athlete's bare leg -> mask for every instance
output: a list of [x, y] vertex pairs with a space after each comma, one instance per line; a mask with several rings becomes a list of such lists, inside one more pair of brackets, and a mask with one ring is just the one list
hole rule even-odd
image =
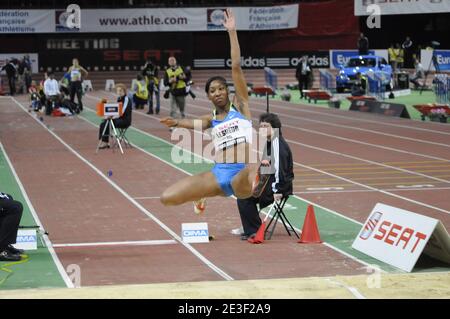
[[255, 180], [259, 166], [259, 164], [247, 164], [245, 168], [238, 173], [233, 179], [231, 184], [234, 192], [235, 196], [240, 199], [244, 199], [248, 198], [252, 196], [253, 187], [253, 183]]
[[212, 172], [205, 172], [200, 174], [184, 178], [166, 189], [161, 196], [161, 202], [166, 206], [171, 206], [180, 205], [187, 202], [196, 201], [206, 197], [225, 196], [222, 190], [216, 180], [216, 178]]

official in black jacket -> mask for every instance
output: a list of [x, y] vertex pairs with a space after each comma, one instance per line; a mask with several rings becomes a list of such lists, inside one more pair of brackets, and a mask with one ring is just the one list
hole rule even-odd
[[[125, 84], [116, 84], [116, 92], [118, 96], [117, 102], [121, 102], [123, 106], [122, 109], [123, 113], [121, 117], [112, 120], [116, 128], [127, 128], [131, 125], [132, 115], [132, 102], [127, 95], [127, 90]], [[109, 126], [106, 127], [106, 131], [104, 133], [105, 125], [107, 125], [107, 120], [105, 120], [100, 124], [99, 133], [99, 141], [101, 138], [102, 142], [99, 147], [99, 149], [109, 148]]]
[[272, 113], [265, 113], [260, 115], [260, 128], [268, 128], [268, 139], [262, 160], [263, 163], [269, 163], [272, 174], [261, 196], [258, 198], [251, 197], [246, 199], [238, 199], [237, 203], [243, 227], [243, 232], [240, 239], [245, 240], [253, 236], [257, 231], [261, 224], [261, 220], [259, 216], [258, 204], [261, 209], [268, 206], [274, 202], [274, 200], [278, 200], [293, 193], [293, 182], [294, 178], [292, 153], [287, 143], [281, 133], [281, 123], [277, 115]]
[[311, 74], [311, 66], [309, 62], [308, 61], [308, 56], [303, 56], [300, 60], [296, 69], [296, 77], [298, 81], [300, 95], [300, 99], [305, 97], [303, 90], [307, 90], [308, 88], [309, 79]]
[[21, 261], [21, 255], [24, 251], [13, 247], [12, 244], [16, 243], [17, 234], [23, 210], [22, 204], [14, 199], [11, 195], [0, 192], [0, 261]]
[[13, 59], [7, 64], [2, 67], [1, 71], [5, 70], [8, 79], [10, 91], [11, 96], [15, 95], [16, 91], [16, 79], [17, 75], [18, 61], [17, 59]]

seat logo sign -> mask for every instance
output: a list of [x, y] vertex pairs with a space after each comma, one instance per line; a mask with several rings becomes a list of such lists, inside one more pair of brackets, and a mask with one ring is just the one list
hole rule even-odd
[[382, 216], [382, 213], [378, 212], [374, 212], [370, 217], [362, 230], [359, 236], [361, 239], [366, 240], [368, 239], [375, 229], [380, 220]]

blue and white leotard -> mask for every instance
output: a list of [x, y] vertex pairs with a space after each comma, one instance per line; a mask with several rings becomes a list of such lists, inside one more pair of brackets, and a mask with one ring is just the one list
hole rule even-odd
[[[216, 112], [213, 113], [212, 128], [212, 137], [215, 147], [216, 152], [222, 150], [226, 149], [235, 145], [243, 143], [251, 143], [252, 135], [252, 122], [239, 112], [233, 104], [231, 104], [230, 109], [226, 117], [221, 121], [216, 119]], [[245, 168], [246, 163], [216, 163], [212, 169], [212, 172], [215, 176], [218, 183], [226, 196], [230, 196], [234, 194], [231, 183], [233, 179], [241, 170]]]

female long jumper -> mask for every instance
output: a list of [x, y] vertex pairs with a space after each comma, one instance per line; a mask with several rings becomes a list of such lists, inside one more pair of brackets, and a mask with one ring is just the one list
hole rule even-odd
[[226, 81], [223, 77], [217, 76], [211, 78], [206, 82], [205, 90], [208, 98], [213, 104], [212, 112], [197, 119], [174, 119], [169, 117], [161, 119], [161, 123], [171, 127], [194, 129], [194, 121], [201, 121], [202, 130], [212, 128], [212, 138], [215, 148], [215, 164], [211, 171], [184, 178], [166, 189], [161, 196], [161, 202], [167, 206], [179, 205], [193, 200], [196, 213], [202, 213], [205, 208], [205, 198], [209, 197], [234, 195], [238, 198], [249, 198], [260, 186], [261, 182], [258, 178], [258, 165], [249, 163], [249, 157], [251, 138], [251, 115], [248, 104], [249, 100], [247, 85], [240, 63], [241, 59], [240, 50], [236, 28], [235, 17], [229, 8], [225, 13], [224, 26], [228, 33], [231, 45], [232, 77], [236, 93], [236, 100], [240, 103], [233, 104], [230, 100], [230, 96]]

